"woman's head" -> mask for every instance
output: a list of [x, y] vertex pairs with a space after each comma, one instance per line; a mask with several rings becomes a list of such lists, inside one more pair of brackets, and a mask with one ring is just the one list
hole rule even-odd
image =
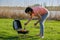
[[34, 10], [30, 7], [28, 7], [25, 9], [25, 13], [31, 14], [33, 11]]

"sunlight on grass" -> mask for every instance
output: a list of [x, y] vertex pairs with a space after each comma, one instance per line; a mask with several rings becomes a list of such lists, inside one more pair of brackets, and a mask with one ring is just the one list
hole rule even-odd
[[[12, 25], [13, 27], [13, 19], [0, 19], [0, 40], [60, 40], [60, 21], [50, 20], [51, 21], [47, 20], [45, 23], [44, 34], [45, 38], [43, 39], [42, 39], [38, 36], [35, 35], [38, 34], [39, 34], [39, 29], [40, 31], [39, 23], [35, 28], [34, 24], [36, 21], [37, 20], [32, 20], [26, 27], [27, 30], [29, 30], [29, 34], [25, 35], [25, 38], [24, 35], [19, 34], [18, 36], [18, 33], [14, 30], [13, 29]], [[21, 22], [24, 29], [24, 23], [28, 20], [21, 20]]]

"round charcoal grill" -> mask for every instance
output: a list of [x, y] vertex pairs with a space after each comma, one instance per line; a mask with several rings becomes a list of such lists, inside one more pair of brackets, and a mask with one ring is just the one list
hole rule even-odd
[[24, 29], [23, 29], [22, 28], [21, 22], [18, 20], [14, 20], [13, 23], [13, 28], [14, 30], [21, 29], [23, 30], [21, 30], [17, 31], [19, 35], [20, 34], [26, 34], [30, 31], [26, 30], [26, 28], [24, 25]]
[[26, 30], [25, 30], [16, 31], [20, 34], [26, 34], [30, 31]]

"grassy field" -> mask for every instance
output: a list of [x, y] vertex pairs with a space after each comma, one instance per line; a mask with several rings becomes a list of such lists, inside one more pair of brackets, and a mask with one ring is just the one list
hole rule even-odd
[[[17, 35], [19, 34], [14, 30], [13, 29], [12, 25], [13, 27], [13, 19], [0, 19], [0, 40], [60, 40], [60, 21], [50, 20], [49, 22], [48, 19], [45, 23], [45, 27], [44, 31], [45, 33], [44, 34], [45, 38], [43, 39], [38, 36], [35, 35], [38, 34], [39, 34], [39, 23], [35, 28], [33, 22], [34, 24], [36, 20], [32, 20], [26, 27], [27, 30], [29, 30], [29, 34], [28, 34], [24, 37], [25, 36], [21, 34]], [[24, 23], [28, 20], [21, 20], [22, 25], [24, 28]]]

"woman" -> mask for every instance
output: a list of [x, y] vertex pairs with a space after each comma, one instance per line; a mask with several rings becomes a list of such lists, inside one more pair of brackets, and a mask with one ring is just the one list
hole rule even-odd
[[31, 20], [33, 16], [34, 16], [38, 17], [38, 21], [33, 25], [38, 25], [36, 24], [40, 23], [40, 32], [39, 36], [41, 36], [41, 38], [44, 38], [44, 22], [46, 19], [48, 15], [48, 13], [47, 9], [44, 8], [40, 6], [37, 6], [33, 7], [28, 7], [25, 9], [25, 13], [30, 14], [30, 18], [29, 19], [24, 25], [27, 25]]

